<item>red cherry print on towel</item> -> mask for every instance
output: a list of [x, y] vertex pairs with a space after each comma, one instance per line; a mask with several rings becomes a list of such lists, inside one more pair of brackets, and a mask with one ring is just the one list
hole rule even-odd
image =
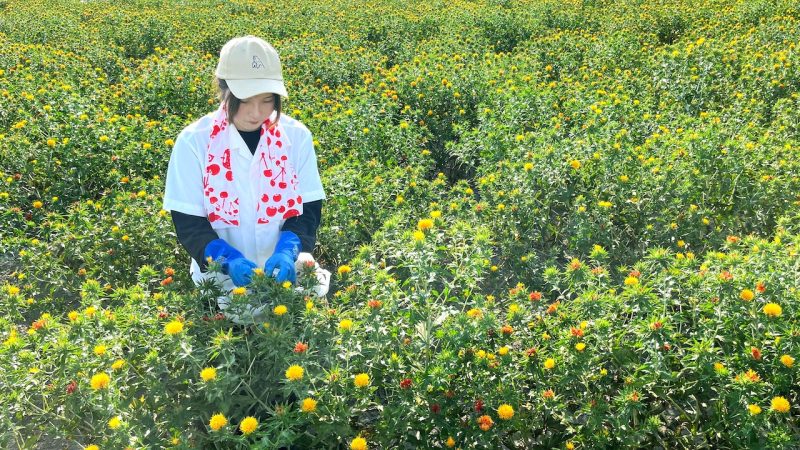
[[207, 166], [207, 172], [209, 172], [212, 176], [216, 176], [220, 171], [220, 169], [219, 165], [215, 164], [214, 164]]
[[272, 196], [274, 202], [280, 202], [281, 198], [282, 198], [281, 194], [276, 194]]
[[273, 217], [277, 213], [277, 209], [274, 207], [267, 207], [266, 212], [269, 217]]
[[227, 198], [228, 196], [228, 195], [227, 191], [223, 191], [218, 195], [223, 198]]
[[217, 199], [219, 198], [211, 196], [213, 197], [210, 198], [210, 203], [214, 204], [215, 203], [219, 200]]
[[272, 175], [273, 174], [271, 169], [267, 169], [263, 171], [264, 176], [267, 177], [271, 177]]
[[230, 149], [226, 149], [223, 153], [222, 160], [223, 167], [229, 170], [231, 169], [230, 156]]
[[288, 219], [292, 217], [298, 216], [300, 215], [297, 209], [290, 209], [285, 213], [283, 217], [284, 219]]
[[302, 204], [302, 196], [298, 195], [297, 198], [297, 202], [298, 204]]
[[285, 155], [281, 155], [281, 158], [279, 158], [283, 161], [287, 160], [287, 156]]
[[267, 145], [271, 145], [271, 138], [269, 137], [267, 137]]
[[279, 182], [279, 188], [282, 189], [286, 189], [287, 185], [287, 183], [283, 182]]
[[208, 216], [209, 221], [212, 222], [216, 221], [220, 219], [220, 216], [215, 213], [216, 212], [211, 212]]
[[266, 203], [270, 202], [269, 201], [269, 195], [267, 194], [263, 194], [261, 198], [261, 202]]
[[231, 172], [230, 170], [226, 172], [225, 178], [229, 181], [233, 181], [233, 177], [232, 170]]
[[278, 140], [276, 143], [277, 147], [282, 148], [282, 141]]
[[278, 210], [279, 213], [284, 213], [285, 209], [286, 210], [285, 206], [280, 206]]
[[276, 130], [275, 135], [276, 137], [280, 138], [281, 136], [280, 131], [278, 130]]
[[287, 204], [289, 207], [293, 207], [295, 203], [295, 200], [293, 199], [289, 199], [287, 203]]

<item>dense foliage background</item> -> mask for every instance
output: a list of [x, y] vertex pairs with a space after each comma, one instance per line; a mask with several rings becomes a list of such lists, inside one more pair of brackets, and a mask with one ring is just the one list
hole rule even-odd
[[[0, 0], [0, 368], [0, 443], [11, 448], [320, 448], [795, 448], [799, 447], [800, 359], [800, 258], [800, 6], [791, 0], [711, 1], [425, 1], [110, 1]], [[284, 110], [311, 129], [327, 196], [315, 255], [336, 278], [327, 299], [277, 285], [262, 277], [236, 299], [270, 303], [270, 321], [240, 328], [216, 313], [214, 287], [195, 288], [188, 276], [189, 257], [179, 246], [161, 200], [171, 147], [180, 129], [216, 107], [211, 81], [219, 50], [228, 39], [245, 34], [261, 35], [279, 51], [290, 96]]]

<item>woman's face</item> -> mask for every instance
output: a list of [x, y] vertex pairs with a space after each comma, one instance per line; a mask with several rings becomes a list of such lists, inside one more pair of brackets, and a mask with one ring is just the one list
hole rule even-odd
[[273, 93], [264, 93], [245, 99], [240, 100], [240, 105], [236, 114], [232, 120], [237, 130], [242, 131], [254, 131], [261, 127], [262, 123], [273, 113], [275, 104]]

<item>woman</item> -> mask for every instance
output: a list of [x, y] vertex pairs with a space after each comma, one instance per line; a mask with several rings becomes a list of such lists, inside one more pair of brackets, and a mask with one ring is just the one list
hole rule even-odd
[[[191, 274], [196, 284], [215, 276], [226, 292], [249, 283], [254, 269], [261, 268], [279, 281], [296, 281], [297, 265], [311, 260], [325, 195], [320, 179], [311, 133], [302, 123], [281, 112], [282, 97], [288, 97], [277, 52], [267, 43], [253, 35], [231, 39], [223, 46], [215, 73], [221, 102], [218, 109], [187, 126], [177, 137], [168, 166], [163, 208], [170, 211], [179, 241], [192, 257]], [[321, 286], [317, 293], [325, 296], [330, 273], [316, 267]], [[221, 262], [223, 274], [210, 274], [206, 269], [208, 258]], [[228, 307], [228, 298], [220, 298], [220, 308]]]

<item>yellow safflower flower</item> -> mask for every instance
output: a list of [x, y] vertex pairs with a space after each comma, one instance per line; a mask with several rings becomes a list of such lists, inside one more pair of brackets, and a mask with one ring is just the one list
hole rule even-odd
[[780, 357], [780, 360], [783, 365], [790, 368], [792, 367], [796, 359], [789, 355], [785, 354]]
[[352, 270], [350, 266], [346, 265], [341, 265], [337, 270], [338, 274], [341, 276], [345, 274], [350, 273]]
[[628, 286], [637, 285], [639, 284], [639, 280], [637, 277], [629, 276], [624, 280], [624, 284]]
[[748, 410], [751, 416], [752, 415], [756, 415], [761, 414], [762, 410], [760, 406], [754, 404], [750, 404], [749, 406], [748, 404]]
[[304, 412], [308, 413], [313, 412], [316, 410], [317, 405], [317, 401], [311, 398], [304, 398], [301, 405], [301, 410]]
[[164, 327], [164, 332], [169, 335], [175, 335], [183, 331], [183, 323], [174, 319], [173, 321], [167, 323]]
[[580, 352], [584, 351], [586, 347], [586, 344], [582, 342], [580, 342], [575, 345], [575, 349]]
[[113, 430], [119, 428], [121, 425], [121, 420], [120, 416], [116, 416], [111, 418], [108, 422], [108, 427]]
[[476, 308], [469, 309], [466, 313], [468, 317], [473, 318], [478, 318], [482, 316], [482, 312], [481, 310]]
[[740, 293], [740, 298], [745, 301], [749, 301], [753, 300], [754, 296], [754, 292], [752, 290], [748, 289], [743, 289]]
[[252, 416], [248, 416], [241, 421], [239, 428], [241, 432], [245, 435], [250, 434], [255, 431], [258, 425], [258, 420]]
[[287, 307], [284, 305], [278, 305], [273, 309], [273, 313], [278, 316], [282, 316], [283, 315], [288, 311]]
[[232, 294], [235, 295], [244, 295], [247, 293], [247, 289], [244, 287], [237, 287], [232, 290]]
[[286, 378], [292, 381], [296, 381], [302, 379], [304, 371], [303, 368], [297, 365], [292, 365], [286, 370], [285, 374]]
[[211, 418], [209, 422], [209, 426], [213, 431], [217, 431], [227, 425], [228, 421], [226, 417], [223, 414], [219, 413], [218, 414], [214, 414]]
[[106, 346], [101, 344], [94, 346], [93, 353], [94, 351], [95, 355], [100, 356], [104, 355], [106, 352]]
[[771, 410], [781, 413], [788, 413], [790, 410], [790, 405], [789, 401], [785, 398], [781, 396], [777, 396], [772, 399], [771, 404]]
[[99, 373], [92, 376], [90, 380], [90, 385], [94, 390], [98, 390], [107, 388], [110, 382], [110, 378], [108, 374], [104, 373]]
[[208, 382], [213, 380], [216, 379], [217, 373], [216, 369], [212, 367], [208, 367], [203, 369], [200, 373], [200, 377], [204, 382]]
[[509, 347], [505, 346], [502, 346], [498, 351], [498, 353], [502, 356], [503, 356], [507, 355], [509, 351]]
[[356, 437], [351, 441], [350, 445], [350, 449], [353, 450], [367, 450], [368, 448], [367, 442], [364, 438], [358, 437]]
[[431, 229], [433, 227], [434, 223], [432, 219], [421, 219], [418, 221], [417, 228], [421, 231], [423, 231]]
[[544, 364], [544, 368], [548, 370], [553, 369], [555, 366], [555, 361], [553, 358], [549, 358], [545, 360]]
[[571, 160], [570, 163], [569, 163], [572, 168], [576, 170], [580, 168], [581, 166], [581, 164], [579, 160], [573, 159], [575, 160]]
[[508, 420], [512, 418], [514, 414], [514, 410], [512, 406], [507, 404], [503, 404], [498, 407], [497, 413], [499, 418], [504, 420]]
[[342, 320], [341, 320], [338, 326], [339, 326], [339, 330], [343, 332], [348, 331], [352, 328], [353, 324], [352, 320], [348, 319], [344, 319]]
[[781, 306], [775, 303], [768, 303], [763, 307], [763, 311], [767, 316], [774, 317], [778, 317], [782, 315], [782, 310]]
[[449, 436], [446, 442], [446, 446], [449, 448], [453, 448], [454, 447], [456, 443], [452, 436]]
[[118, 370], [122, 368], [124, 366], [125, 362], [123, 359], [117, 359], [113, 364], [112, 362], [111, 368], [114, 370]]
[[368, 374], [364, 373], [360, 373], [354, 377], [354, 382], [355, 386], [361, 388], [365, 387], [370, 384], [370, 379]]

